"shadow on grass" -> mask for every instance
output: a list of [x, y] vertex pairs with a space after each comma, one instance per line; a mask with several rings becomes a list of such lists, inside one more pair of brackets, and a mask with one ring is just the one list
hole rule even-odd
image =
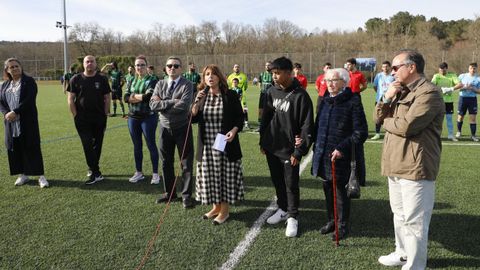
[[[273, 190], [273, 185], [270, 176], [249, 176], [245, 177], [244, 182], [245, 186], [249, 188], [264, 187], [272, 188]], [[321, 188], [322, 182], [320, 178], [316, 179], [312, 179], [310, 178], [308, 179], [300, 178], [300, 188], [305, 188], [314, 189]]]
[[[478, 258], [452, 259], [433, 259], [429, 261], [429, 267], [438, 268], [451, 266], [466, 267], [479, 265], [480, 250], [477, 245], [480, 241], [480, 236], [478, 232], [479, 216], [459, 214], [442, 213], [438, 214], [434, 213], [430, 226], [430, 240], [440, 243], [444, 248], [454, 253]], [[351, 237], [384, 238], [393, 245], [394, 241], [392, 216], [388, 200], [373, 200], [361, 199], [352, 201], [351, 218]], [[151, 186], [148, 180], [134, 185], [123, 179], [108, 179], [91, 186], [86, 186], [83, 181], [73, 180], [60, 180], [50, 179], [52, 188], [58, 187], [62, 188], [74, 188], [105, 191], [118, 191], [139, 192], [147, 194], [158, 194], [163, 192], [163, 185]], [[299, 230], [299, 235], [312, 231], [318, 231], [327, 221], [324, 199], [302, 199], [300, 203]], [[237, 210], [232, 212], [231, 219], [245, 223], [246, 228], [252, 226], [255, 221], [265, 210], [270, 205], [270, 200], [247, 200], [236, 204]], [[246, 181], [246, 187], [254, 189], [258, 186], [271, 187], [270, 179], [266, 177], [249, 177]], [[443, 209], [449, 209], [455, 207], [447, 203], [436, 202], [434, 212]], [[320, 183], [315, 181], [304, 181], [301, 186], [306, 185], [321, 190]], [[37, 181], [30, 181], [28, 185], [37, 185]], [[275, 226], [284, 226], [282, 223]], [[272, 187], [272, 196], [274, 195]]]
[[441, 259], [437, 259], [433, 258], [435, 259], [429, 259], [427, 263], [427, 267], [435, 269], [436, 268], [442, 268], [461, 267], [465, 268], [478, 269], [480, 266], [480, 259], [476, 258], [467, 258], [447, 259], [449, 258]]
[[[478, 258], [474, 260], [476, 262], [475, 266], [480, 267], [479, 261], [480, 255], [479, 245], [480, 241], [479, 227], [480, 223], [480, 217], [476, 216], [460, 214], [433, 214], [430, 226], [430, 239], [440, 243], [448, 250], [467, 256], [473, 256]], [[440, 262], [433, 264], [437, 267], [455, 265], [447, 261]], [[468, 258], [464, 260], [459, 260], [458, 263], [468, 262]], [[459, 266], [463, 266], [461, 263]]]
[[108, 179], [109, 176], [105, 176], [105, 180], [99, 182], [92, 185], [85, 185], [85, 181], [71, 180], [67, 180], [63, 179], [61, 180], [51, 179], [49, 180], [51, 188], [59, 187], [62, 188], [78, 188], [84, 190], [109, 191], [130, 192], [139, 192], [147, 194], [159, 194], [163, 192], [163, 184], [157, 185], [151, 185], [149, 179], [134, 184], [127, 181], [129, 180]]

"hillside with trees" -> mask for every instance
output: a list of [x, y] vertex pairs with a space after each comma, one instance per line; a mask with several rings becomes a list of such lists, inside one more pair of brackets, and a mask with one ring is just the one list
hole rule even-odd
[[[312, 76], [319, 73], [324, 62], [329, 61], [341, 66], [348, 57], [376, 57], [378, 62], [391, 59], [393, 52], [401, 48], [415, 48], [424, 54], [427, 62], [426, 72], [432, 76], [439, 62], [448, 61], [451, 70], [464, 73], [469, 62], [478, 61], [480, 50], [480, 17], [473, 20], [442, 21], [434, 17], [428, 19], [421, 15], [413, 15], [407, 12], [399, 12], [389, 18], [372, 18], [366, 21], [363, 26], [352, 32], [338, 30], [329, 32], [321, 29], [321, 25], [312, 32], [308, 32], [289, 21], [273, 18], [266, 19], [261, 26], [227, 21], [220, 25], [212, 21], [205, 21], [196, 27], [192, 25], [179, 27], [154, 23], [151, 29], [137, 32], [127, 35], [104, 28], [95, 22], [77, 23], [69, 31], [69, 55], [73, 61], [87, 53], [100, 56], [115, 55], [134, 56], [140, 54], [147, 55], [154, 65], [162, 65], [165, 58], [170, 55], [177, 55], [187, 60], [194, 60], [199, 66], [211, 62], [216, 63], [229, 71], [234, 62], [239, 62], [245, 66], [247, 72], [252, 74], [261, 71], [264, 61], [280, 55], [288, 54], [294, 61], [302, 62], [306, 73]], [[0, 57], [4, 59], [13, 56], [26, 60], [30, 70], [34, 69], [38, 73], [62, 68], [62, 42], [17, 42], [1, 41], [0, 46]]]

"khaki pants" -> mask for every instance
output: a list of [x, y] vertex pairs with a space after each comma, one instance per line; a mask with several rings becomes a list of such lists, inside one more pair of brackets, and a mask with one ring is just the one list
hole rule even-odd
[[427, 261], [428, 230], [434, 204], [435, 192], [435, 181], [425, 180], [411, 180], [394, 177], [388, 177], [389, 185], [389, 193], [391, 209], [394, 215], [394, 225], [396, 253], [407, 258], [407, 263], [402, 268], [402, 270], [413, 269], [425, 269]]

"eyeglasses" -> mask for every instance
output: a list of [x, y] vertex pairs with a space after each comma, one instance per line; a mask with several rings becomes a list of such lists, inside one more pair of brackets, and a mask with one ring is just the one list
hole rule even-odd
[[136, 67], [144, 67], [147, 65], [145, 64], [135, 64]]
[[406, 63], [402, 63], [404, 64], [400, 64], [398, 65], [392, 66], [392, 70], [395, 72], [397, 72], [401, 67], [406, 65]]
[[178, 64], [167, 64], [166, 67], [169, 67], [167, 68], [172, 69], [172, 67], [175, 69], [177, 69], [181, 66]]
[[7, 67], [10, 69], [20, 68], [19, 67], [19, 65], [13, 65], [11, 66]]
[[325, 79], [325, 82], [328, 83], [336, 83], [340, 81], [343, 81], [343, 79], [339, 78], [335, 79]]

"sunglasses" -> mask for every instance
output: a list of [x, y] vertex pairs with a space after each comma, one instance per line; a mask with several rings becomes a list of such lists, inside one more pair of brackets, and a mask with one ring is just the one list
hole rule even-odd
[[168, 67], [170, 69], [175, 68], [173, 69], [177, 69], [181, 66], [178, 64], [167, 64], [166, 67]]
[[134, 66], [139, 67], [144, 67], [147, 65], [145, 64], [137, 64]]
[[392, 70], [395, 72], [397, 72], [401, 67], [406, 65], [405, 62], [404, 64], [400, 64], [398, 65], [392, 66]]

